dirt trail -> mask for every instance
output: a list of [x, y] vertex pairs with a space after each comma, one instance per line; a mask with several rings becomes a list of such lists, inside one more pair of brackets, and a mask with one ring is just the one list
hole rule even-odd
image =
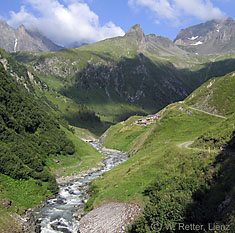
[[179, 149], [180, 148], [193, 149], [188, 147], [192, 144], [193, 144], [194, 141], [188, 141], [190, 142], [185, 142], [178, 145]]
[[141, 140], [140, 142], [137, 146], [135, 145], [129, 150], [131, 151], [135, 146], [137, 147], [133, 150], [132, 155], [134, 155], [141, 149], [144, 144], [146, 140], [156, 127], [157, 125], [158, 124], [154, 124], [147, 132]]
[[226, 119], [227, 119], [227, 117], [220, 115], [207, 112], [203, 110], [202, 110], [192, 107], [189, 106], [187, 107], [193, 110], [202, 112], [206, 114], [221, 118]]
[[178, 145], [179, 148], [183, 148], [196, 151], [205, 152], [213, 153], [217, 153], [220, 151], [217, 149], [211, 149], [213, 148], [209, 149], [198, 148], [194, 148], [188, 147], [194, 143], [194, 141], [187, 141], [189, 142], [184, 142]]

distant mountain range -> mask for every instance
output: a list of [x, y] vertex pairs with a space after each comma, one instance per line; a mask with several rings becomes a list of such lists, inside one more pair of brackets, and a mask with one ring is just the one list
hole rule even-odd
[[55, 88], [54, 82], [51, 82], [49, 77], [53, 77], [59, 85], [58, 92], [63, 95], [72, 99], [77, 103], [87, 105], [93, 109], [104, 119], [113, 122], [119, 121], [131, 115], [138, 113], [143, 114], [154, 111], [163, 107], [167, 104], [185, 98], [193, 89], [193, 77], [190, 81], [186, 80], [186, 76], [177, 70], [169, 61], [175, 59], [185, 67], [187, 62], [182, 62], [190, 59], [190, 54], [177, 46], [167, 38], [150, 35], [145, 35], [139, 24], [135, 25], [122, 37], [117, 37], [105, 40], [75, 49], [65, 49], [52, 54], [25, 52], [17, 53], [15, 57], [19, 61], [24, 63], [33, 70], [38, 77], [42, 77], [47, 84], [53, 89]]
[[[157, 111], [169, 104], [186, 98], [194, 89], [210, 78], [217, 76], [221, 76], [233, 71], [235, 64], [235, 54], [218, 54], [210, 56], [203, 56], [187, 51], [186, 46], [179, 46], [166, 37], [158, 36], [153, 34], [145, 35], [139, 24], [135, 25], [123, 36], [107, 39], [99, 42], [73, 49], [65, 49], [50, 54], [46, 53], [20, 52], [15, 54], [15, 58], [20, 62], [25, 63], [34, 75], [46, 83], [49, 88], [72, 100], [77, 104], [86, 105], [97, 113], [103, 121], [115, 123], [120, 121], [131, 115], [152, 113]], [[70, 107], [65, 113], [63, 107], [61, 110], [70, 124], [77, 125], [76, 115]], [[51, 99], [56, 105], [58, 100]]]
[[[85, 105], [96, 112], [102, 121], [116, 123], [131, 115], [137, 114], [144, 114], [156, 112], [170, 103], [184, 99], [196, 88], [209, 79], [216, 76], [221, 76], [233, 71], [235, 64], [235, 46], [233, 42], [234, 34], [234, 20], [230, 18], [225, 19], [213, 20], [181, 31], [173, 42], [167, 38], [153, 34], [145, 35], [140, 25], [136, 24], [123, 36], [108, 39], [73, 49], [63, 49], [44, 37], [40, 33], [27, 30], [24, 26], [14, 29], [1, 20], [0, 24], [1, 28], [0, 45], [6, 50], [13, 53], [18, 62], [25, 63], [31, 73], [46, 85], [50, 93], [55, 92], [79, 105]], [[58, 100], [53, 97], [50, 101], [57, 107], [72, 126], [77, 124], [77, 115], [74, 106], [66, 107], [64, 103], [58, 104]], [[46, 51], [46, 53], [36, 53], [32, 51]], [[61, 50], [54, 53], [47, 52]], [[1, 60], [2, 64], [7, 61]]]
[[38, 30], [29, 30], [27, 29], [22, 25], [15, 29], [10, 26], [5, 22], [0, 20], [0, 48], [4, 49], [8, 52], [29, 51], [50, 52], [57, 51], [63, 48], [63, 47], [57, 45], [37, 31]]
[[194, 52], [200, 54], [208, 54], [223, 53], [230, 52], [231, 50], [235, 51], [235, 21], [231, 18], [225, 18], [221, 19], [217, 19], [213, 20], [181, 30], [174, 41], [174, 44], [179, 46], [184, 49], [190, 52]]
[[[221, 19], [216, 19], [181, 30], [176, 37], [173, 42], [169, 39], [165, 37], [157, 36], [155, 34], [151, 34], [144, 38], [142, 29], [139, 31], [140, 25], [136, 25], [130, 29], [127, 35], [131, 36], [135, 35], [142, 50], [144, 48], [150, 52], [153, 50], [157, 50], [161, 53], [174, 54], [178, 53], [181, 54], [185, 52], [183, 50], [195, 54], [199, 54], [203, 55], [207, 54], [226, 53], [232, 50], [235, 50], [235, 21], [231, 18], [225, 18]], [[31, 30], [27, 29], [22, 25], [15, 29], [10, 26], [4, 21], [0, 21], [0, 48], [4, 49], [8, 52], [29, 51], [52, 52], [62, 49], [63, 47], [57, 45], [36, 30]], [[88, 44], [86, 43], [75, 42], [69, 45], [70, 48], [75, 48]]]

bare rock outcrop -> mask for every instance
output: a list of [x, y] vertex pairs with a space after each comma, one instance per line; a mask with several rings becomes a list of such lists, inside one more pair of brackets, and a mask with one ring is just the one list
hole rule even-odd
[[138, 205], [129, 203], [107, 203], [109, 204], [105, 204], [98, 208], [93, 210], [86, 215], [80, 220], [80, 224], [79, 231], [81, 233], [88, 233], [86, 232], [93, 233], [120, 233], [125, 232], [125, 230], [130, 223], [141, 213], [141, 210]]

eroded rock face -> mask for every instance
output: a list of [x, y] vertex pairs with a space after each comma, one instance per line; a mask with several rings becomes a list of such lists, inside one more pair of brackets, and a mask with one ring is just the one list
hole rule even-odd
[[235, 21], [231, 18], [224, 18], [222, 19], [217, 19], [213, 20], [181, 30], [174, 41], [175, 44], [184, 47], [188, 50], [196, 53], [203, 54], [223, 53], [228, 51], [235, 50]]
[[125, 232], [125, 230], [130, 223], [140, 214], [141, 210], [137, 205], [128, 203], [107, 203], [109, 204], [105, 204], [98, 208], [93, 210], [83, 217], [80, 221], [80, 225], [79, 229], [80, 233], [101, 233], [99, 232], [106, 233], [118, 233]]
[[0, 48], [4, 49], [8, 52], [29, 51], [39, 51], [44, 52], [57, 51], [61, 49], [63, 48], [59, 46], [58, 46], [37, 31], [32, 31], [28, 30], [22, 25], [15, 29], [10, 26], [5, 22], [0, 20]]
[[39, 233], [41, 232], [41, 228], [40, 227], [37, 223], [39, 222], [31, 212], [30, 210], [24, 214], [21, 216], [15, 213], [11, 214], [10, 213], [11, 220], [12, 218], [11, 222], [13, 227], [8, 233]]

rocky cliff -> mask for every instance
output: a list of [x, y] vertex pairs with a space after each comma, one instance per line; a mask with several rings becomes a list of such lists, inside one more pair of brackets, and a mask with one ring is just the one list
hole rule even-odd
[[36, 30], [29, 30], [27, 29], [22, 25], [15, 29], [10, 26], [5, 22], [4, 21], [0, 21], [0, 48], [2, 48], [9, 52], [28, 51], [35, 51], [46, 52], [57, 51], [61, 49], [63, 48], [55, 44]]
[[175, 39], [173, 44], [180, 46], [185, 49], [192, 52], [200, 54], [207, 54], [224, 53], [229, 52], [235, 50], [235, 21], [231, 18], [225, 18], [221, 19], [217, 19], [213, 20], [181, 30]]

